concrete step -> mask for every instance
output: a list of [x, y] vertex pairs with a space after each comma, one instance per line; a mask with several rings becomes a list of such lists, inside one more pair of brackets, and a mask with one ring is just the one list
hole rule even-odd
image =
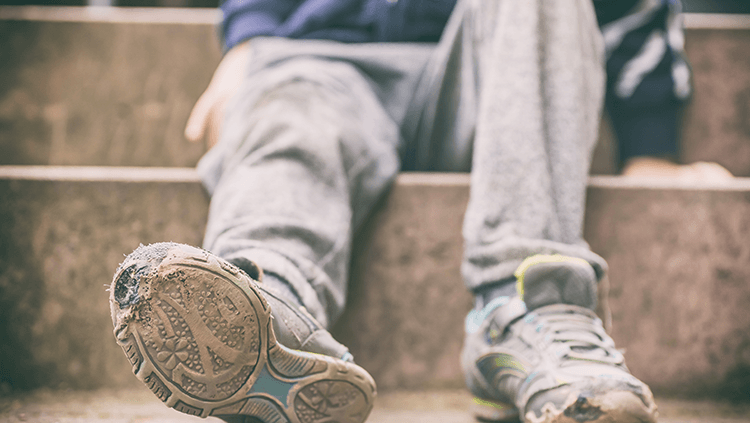
[[[204, 151], [204, 146], [186, 142], [181, 134], [193, 104], [207, 84], [221, 56], [215, 25], [219, 18], [216, 9], [152, 9], [0, 6], [0, 80], [4, 82], [0, 94], [0, 165], [193, 166]], [[708, 160], [721, 162], [737, 176], [750, 176], [750, 65], [750, 15], [686, 14], [687, 52], [695, 72], [695, 96], [684, 122], [683, 159], [687, 161]], [[612, 174], [615, 170], [615, 150], [611, 134], [605, 126], [592, 168], [596, 174]]]
[[2, 378], [21, 388], [41, 385], [86, 388], [127, 385], [133, 382], [113, 343], [106, 288], [117, 265], [139, 244], [168, 240], [200, 245], [207, 214], [208, 200], [192, 169], [44, 168], [2, 168], [0, 180], [0, 323]]
[[[0, 168], [0, 316], [2, 381], [15, 389], [41, 386], [79, 388], [120, 387], [136, 384], [126, 359], [113, 339], [105, 289], [122, 257], [140, 244], [168, 240], [199, 245], [206, 220], [207, 199], [192, 169], [21, 167], [6, 166]], [[585, 236], [594, 250], [610, 261], [613, 335], [619, 346], [627, 349], [628, 362], [633, 372], [660, 393], [747, 398], [750, 387], [750, 313], [746, 312], [750, 291], [750, 179], [737, 179], [722, 185], [683, 186], [603, 176], [590, 179]], [[459, 267], [462, 250], [461, 221], [468, 196], [468, 174], [400, 174], [391, 192], [356, 239], [348, 309], [332, 332], [351, 349], [359, 363], [372, 373], [382, 390], [458, 387], [463, 385], [458, 360], [463, 334], [463, 320], [472, 300], [461, 284]]]
[[0, 7], [0, 110], [0, 164], [49, 165], [91, 165], [194, 166], [205, 150], [205, 145], [188, 143], [182, 135], [185, 123], [194, 103], [208, 83], [221, 55], [215, 24], [219, 16], [215, 9], [153, 9], [10, 7]]
[[[147, 389], [143, 387], [123, 390], [99, 390], [91, 392], [73, 391], [39, 391], [24, 395], [0, 399], [0, 421], [11, 423], [27, 422], [48, 423], [178, 423], [220, 422], [213, 418], [206, 420], [180, 413], [166, 407]], [[377, 423], [409, 422], [414, 423], [477, 423], [468, 410], [472, 398], [465, 390], [421, 390], [417, 391], [397, 391], [379, 394], [368, 422]], [[744, 423], [750, 421], [750, 407], [721, 401], [692, 401], [657, 397], [660, 423]]]

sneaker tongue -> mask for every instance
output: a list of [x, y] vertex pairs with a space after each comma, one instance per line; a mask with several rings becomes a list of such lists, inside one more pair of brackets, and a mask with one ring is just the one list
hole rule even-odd
[[516, 276], [520, 293], [529, 311], [551, 304], [565, 304], [574, 305], [594, 310], [597, 302], [597, 280], [595, 272], [591, 265], [584, 260], [560, 256], [535, 256], [523, 262], [516, 272]]

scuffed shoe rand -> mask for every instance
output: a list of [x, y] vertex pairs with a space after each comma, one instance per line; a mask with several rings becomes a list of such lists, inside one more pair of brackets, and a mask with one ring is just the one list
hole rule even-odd
[[115, 338], [132, 364], [133, 372], [166, 405], [184, 413], [201, 417], [216, 416], [232, 422], [297, 423], [333, 422], [346, 423], [363, 423], [372, 409], [375, 394], [375, 383], [368, 373], [353, 363], [335, 357], [290, 349], [277, 341], [273, 327], [270, 307], [263, 289], [244, 272], [232, 264], [201, 249], [174, 243], [161, 243], [140, 247], [127, 257], [115, 274], [110, 289], [110, 302]]

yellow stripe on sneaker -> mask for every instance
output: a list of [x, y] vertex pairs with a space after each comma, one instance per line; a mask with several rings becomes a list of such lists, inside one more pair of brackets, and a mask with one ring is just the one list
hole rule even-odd
[[581, 263], [589, 265], [591, 264], [583, 259], [561, 255], [559, 254], [549, 255], [537, 254], [526, 258], [519, 266], [514, 273], [517, 280], [516, 286], [518, 294], [523, 301], [524, 297], [524, 279], [527, 271], [533, 266], [538, 264], [553, 263]]
[[486, 400], [477, 397], [473, 397], [473, 402], [478, 405], [490, 407], [499, 409], [500, 410], [511, 408], [510, 406], [500, 403], [492, 401]]

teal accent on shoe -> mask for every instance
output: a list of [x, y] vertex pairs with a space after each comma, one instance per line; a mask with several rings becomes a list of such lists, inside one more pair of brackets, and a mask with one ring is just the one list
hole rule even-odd
[[267, 367], [264, 366], [257, 379], [248, 393], [260, 393], [269, 395], [277, 399], [282, 405], [287, 406], [287, 399], [291, 388], [295, 386], [295, 382], [288, 382], [278, 379], [270, 374]]
[[510, 301], [510, 297], [506, 296], [502, 296], [494, 299], [488, 303], [485, 307], [478, 311], [472, 309], [468, 314], [465, 323], [465, 332], [471, 334], [476, 333], [479, 329], [482, 322], [494, 311], [498, 308], [505, 305]]
[[346, 352], [341, 358], [342, 361], [350, 362], [354, 362], [353, 357], [353, 356], [350, 352]]

